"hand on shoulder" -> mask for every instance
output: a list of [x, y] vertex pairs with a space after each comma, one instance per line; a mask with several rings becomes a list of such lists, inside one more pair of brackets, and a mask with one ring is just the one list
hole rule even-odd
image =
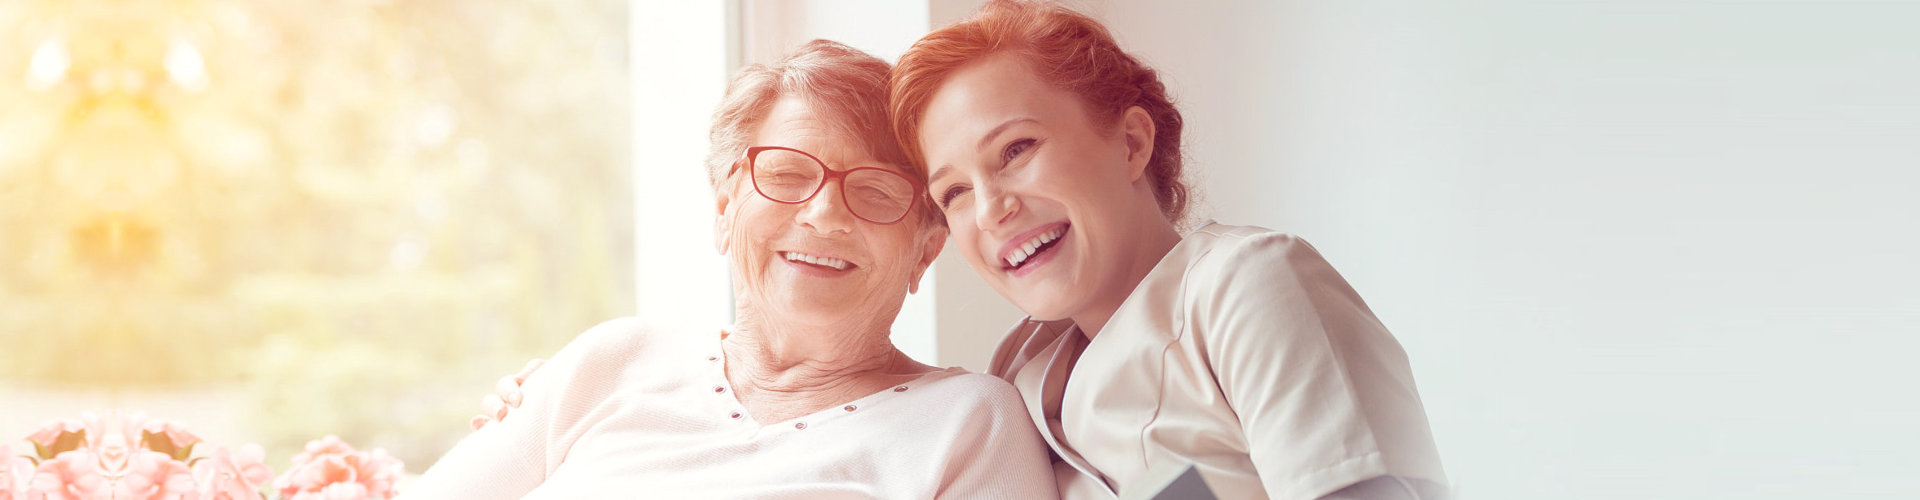
[[[538, 358], [531, 360], [518, 372], [504, 376], [496, 381], [494, 393], [482, 398], [482, 413], [470, 418], [470, 427], [476, 431], [489, 424], [503, 420], [524, 401], [523, 387], [528, 378], [546, 364], [547, 360]], [[587, 350], [597, 350], [604, 345], [615, 345], [619, 343], [640, 341], [639, 336], [650, 329], [637, 318], [626, 317], [605, 321], [580, 334], [569, 346], [567, 350], [576, 350], [576, 344]]]

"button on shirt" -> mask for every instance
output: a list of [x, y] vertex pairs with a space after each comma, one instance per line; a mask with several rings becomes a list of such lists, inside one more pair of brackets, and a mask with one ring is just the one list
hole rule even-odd
[[1314, 499], [1373, 476], [1392, 475], [1444, 482], [1444, 475], [1404, 351], [1343, 278], [1305, 240], [1260, 228], [1208, 224], [1187, 235], [1145, 278], [1091, 341], [1069, 321], [1025, 321], [1015, 327], [997, 350], [989, 372], [1013, 382], [1026, 400], [1030, 416], [1055, 454], [1055, 471], [1064, 498], [1108, 498], [1149, 471], [1194, 464], [1219, 498]]
[[407, 499], [613, 498], [1054, 498], [1056, 491], [1040, 436], [1027, 419], [1017, 392], [1001, 379], [954, 369], [933, 372], [903, 384], [783, 422], [758, 422], [739, 402], [725, 380], [719, 331], [659, 331], [631, 319], [610, 321], [584, 333], [526, 381], [524, 405], [507, 418], [467, 436], [402, 493]]

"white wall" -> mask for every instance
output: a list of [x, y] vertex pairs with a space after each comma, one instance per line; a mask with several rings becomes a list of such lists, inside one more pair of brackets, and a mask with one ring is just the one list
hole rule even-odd
[[722, 95], [727, 76], [728, 12], [722, 2], [632, 2], [629, 9], [634, 163], [636, 316], [656, 322], [706, 328], [729, 321], [732, 313], [727, 263], [714, 249], [712, 231], [714, 200], [703, 168], [707, 147], [707, 120]]
[[1407, 347], [1450, 473], [1465, 499], [1914, 497], [1920, 493], [1920, 402], [1911, 386], [1920, 376], [1909, 354], [1920, 347], [1920, 172], [1920, 4], [1895, 2], [1436, 2], [1375, 0], [1254, 2], [1114, 0], [1079, 2], [1170, 78], [1187, 117], [1190, 156], [1212, 216], [1226, 222], [1267, 226], [1307, 236], [1349, 278]]
[[[1348, 277], [1407, 348], [1452, 480], [1466, 499], [1916, 497], [1920, 491], [1920, 401], [1908, 387], [1920, 374], [1906, 354], [1920, 348], [1920, 220], [1920, 87], [1920, 6], [1913, 2], [1381, 0], [1242, 2], [1225, 1], [1067, 0], [1110, 24], [1124, 45], [1163, 71], [1187, 115], [1190, 164], [1203, 193], [1201, 215], [1295, 232], [1309, 238]], [[1017, 311], [996, 296], [957, 258], [946, 256], [902, 323], [936, 325], [936, 338], [911, 337], [917, 357], [977, 368]], [[930, 0], [899, 3], [800, 1], [780, 44], [834, 37], [892, 59], [919, 33], [900, 34], [917, 12], [934, 27], [963, 17], [979, 0]]]
[[748, 62], [771, 62], [793, 48], [813, 39], [829, 39], [858, 48], [889, 62], [896, 61], [909, 45], [927, 32], [928, 3], [923, 0], [739, 0], [742, 6], [744, 43], [749, 47]]

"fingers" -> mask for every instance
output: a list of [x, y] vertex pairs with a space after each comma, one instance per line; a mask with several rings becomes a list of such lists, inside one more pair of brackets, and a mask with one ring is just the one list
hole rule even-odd
[[504, 401], [497, 395], [489, 395], [484, 398], [482, 403], [483, 411], [482, 416], [496, 421], [504, 419], [508, 412], [508, 407]]
[[532, 359], [518, 373], [500, 378], [496, 383], [495, 394], [484, 397], [482, 403], [483, 414], [473, 417], [469, 423], [471, 428], [476, 431], [491, 423], [503, 420], [511, 409], [519, 407], [523, 401], [523, 392], [520, 385], [545, 363], [545, 359]]
[[496, 384], [496, 392], [510, 407], [518, 408], [523, 401], [523, 393], [521, 386], [534, 372], [544, 365], [545, 359], [531, 359], [516, 375], [504, 377]]
[[480, 400], [480, 415], [474, 415], [466, 425], [477, 431], [489, 424], [507, 419], [507, 412], [520, 407], [523, 395], [519, 386], [526, 382], [526, 377], [530, 377], [548, 360], [534, 360], [526, 363], [526, 367], [520, 367], [520, 373], [499, 378], [493, 385], [493, 393]]
[[516, 375], [512, 375], [503, 377], [497, 381], [495, 389], [496, 393], [494, 396], [505, 404], [517, 408], [521, 402], [522, 396], [520, 385], [521, 379]]
[[483, 414], [474, 416], [470, 421], [470, 427], [476, 431], [489, 424], [503, 418], [507, 411], [507, 404], [497, 395], [483, 396], [482, 404]]

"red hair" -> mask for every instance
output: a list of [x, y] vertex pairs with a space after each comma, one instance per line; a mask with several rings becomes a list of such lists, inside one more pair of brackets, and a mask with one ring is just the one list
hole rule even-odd
[[1106, 28], [1094, 19], [1060, 6], [1015, 0], [993, 0], [967, 19], [931, 32], [912, 45], [895, 66], [891, 78], [890, 113], [901, 147], [913, 163], [925, 163], [919, 135], [922, 116], [931, 98], [953, 72], [985, 57], [1004, 52], [1018, 56], [1048, 84], [1079, 96], [1097, 127], [1112, 130], [1126, 110], [1137, 105], [1146, 111], [1154, 124], [1154, 149], [1146, 170], [1162, 213], [1177, 223], [1185, 214], [1190, 196], [1189, 187], [1182, 182], [1181, 117], [1155, 71], [1121, 49]]

